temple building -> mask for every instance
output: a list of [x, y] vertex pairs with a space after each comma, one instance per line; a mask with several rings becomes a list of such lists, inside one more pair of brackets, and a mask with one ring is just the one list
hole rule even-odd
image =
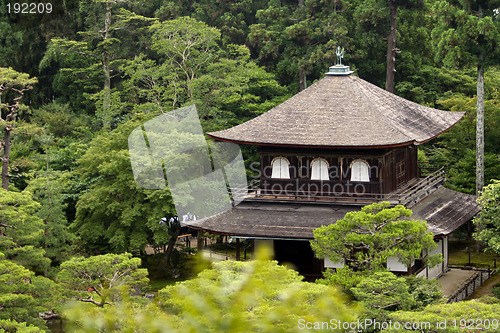
[[342, 264], [316, 258], [308, 243], [313, 237], [313, 230], [319, 226], [334, 223], [350, 211], [359, 210], [362, 206], [376, 202], [387, 201], [393, 205], [402, 204], [413, 211], [412, 219], [426, 220], [438, 246], [433, 252], [443, 254], [443, 263], [429, 270], [417, 261], [409, 268], [394, 258], [389, 258], [387, 268], [399, 274], [416, 274], [430, 278], [438, 277], [448, 269], [448, 240], [451, 233], [472, 219], [480, 210], [474, 196], [453, 191], [444, 187], [445, 175], [443, 170], [424, 174], [419, 166], [417, 155], [419, 145], [436, 137], [449, 129], [461, 119], [464, 113], [438, 110], [403, 99], [353, 75], [348, 66], [336, 65], [331, 67], [326, 76], [273, 109], [242, 124], [222, 131], [207, 133], [214, 140], [257, 146], [260, 159], [260, 174], [257, 186], [250, 188], [246, 200], [229, 210], [188, 224], [192, 228], [235, 238], [272, 243], [277, 261], [293, 263], [301, 274], [311, 278], [318, 277], [326, 267], [342, 267]]

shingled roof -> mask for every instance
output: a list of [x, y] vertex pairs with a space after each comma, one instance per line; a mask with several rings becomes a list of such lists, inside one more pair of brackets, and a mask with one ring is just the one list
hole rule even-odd
[[420, 105], [388, 92], [354, 75], [327, 76], [265, 113], [237, 126], [222, 131], [207, 133], [214, 139], [244, 144], [314, 147], [388, 147], [412, 144], [419, 144], [434, 138], [448, 129], [461, 119], [464, 113], [458, 112], [443, 111]]
[[[323, 225], [331, 224], [344, 217], [347, 212], [358, 210], [362, 207], [337, 205], [288, 203], [278, 202], [258, 202], [250, 200], [246, 200], [230, 210], [196, 221], [186, 223], [186, 225], [197, 229], [201, 229], [214, 233], [219, 233], [243, 237], [299, 239], [313, 239], [313, 230]], [[413, 212], [412, 219], [427, 220], [428, 229], [438, 236], [448, 235], [467, 222], [480, 211], [480, 207], [477, 203], [475, 196], [454, 191], [441, 186], [426, 198], [410, 208]]]
[[474, 216], [480, 212], [481, 207], [477, 202], [477, 196], [463, 193], [451, 190], [444, 187], [440, 187], [435, 191], [414, 206], [409, 207], [413, 212], [412, 218], [416, 218], [428, 221], [428, 228], [436, 235], [448, 235], [465, 223], [471, 220]]

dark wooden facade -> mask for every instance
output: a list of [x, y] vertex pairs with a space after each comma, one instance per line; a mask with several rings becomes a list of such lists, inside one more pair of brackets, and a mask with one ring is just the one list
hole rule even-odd
[[391, 150], [386, 154], [384, 155], [382, 164], [383, 166], [383, 177], [382, 181], [383, 187], [383, 193], [389, 193], [405, 185], [412, 180], [419, 177], [418, 170], [418, 160], [417, 162], [418, 151], [417, 146], [411, 144], [410, 146], [397, 148]]
[[[260, 181], [261, 194], [266, 195], [312, 196], [375, 196], [381, 194], [388, 194], [407, 184], [418, 177], [417, 154], [417, 148], [414, 144], [408, 146], [389, 149], [357, 150], [333, 150], [286, 148], [263, 148], [259, 149], [261, 170]], [[351, 164], [357, 160], [365, 161], [369, 166], [370, 182], [361, 182], [351, 181]], [[286, 158], [289, 162], [290, 179], [282, 179], [272, 178], [272, 163], [274, 159], [280, 157]], [[323, 159], [328, 165], [329, 180], [311, 180], [311, 174], [312, 170], [311, 165], [315, 159]]]

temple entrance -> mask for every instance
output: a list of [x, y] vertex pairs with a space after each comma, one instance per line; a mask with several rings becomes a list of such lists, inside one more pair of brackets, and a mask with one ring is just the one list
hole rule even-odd
[[316, 258], [310, 246], [309, 241], [281, 240], [274, 240], [274, 247], [275, 259], [281, 264], [291, 264], [295, 270], [297, 270], [303, 277], [304, 275], [306, 281], [313, 281], [322, 277], [322, 269], [323, 265], [322, 261]]

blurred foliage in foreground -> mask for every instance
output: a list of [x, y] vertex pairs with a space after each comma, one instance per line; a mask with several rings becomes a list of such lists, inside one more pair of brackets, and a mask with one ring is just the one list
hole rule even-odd
[[[491, 297], [483, 297], [477, 300], [465, 301], [448, 304], [440, 304], [430, 305], [420, 312], [402, 311], [395, 312], [390, 315], [390, 319], [393, 327], [381, 332], [412, 332], [419, 331], [429, 333], [460, 332], [500, 332], [500, 320], [497, 315], [500, 311], [500, 304], [498, 299]], [[405, 326], [412, 329], [405, 329]], [[401, 330], [396, 328], [401, 326]], [[420, 330], [416, 328], [420, 326]]]
[[330, 286], [304, 282], [297, 272], [280, 265], [275, 261], [259, 259], [249, 262], [225, 261], [213, 265], [211, 269], [204, 270], [196, 278], [161, 289], [156, 302], [132, 302], [126, 295], [114, 306], [107, 306], [100, 308], [81, 303], [71, 305], [65, 312], [68, 332], [94, 332], [98, 331], [115, 332], [247, 332], [251, 331], [268, 332], [299, 332], [299, 320], [311, 323], [335, 320], [350, 322], [355, 321], [361, 310], [358, 305], [348, 301], [337, 289]]

